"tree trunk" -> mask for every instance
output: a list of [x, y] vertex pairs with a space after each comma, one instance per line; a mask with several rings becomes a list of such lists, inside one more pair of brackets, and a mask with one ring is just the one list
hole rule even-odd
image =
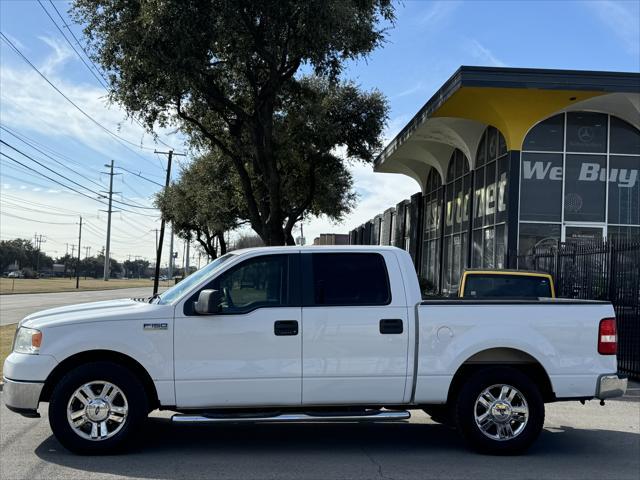
[[217, 233], [217, 235], [219, 243], [221, 256], [227, 253], [227, 247], [226, 242], [224, 238], [224, 232]]

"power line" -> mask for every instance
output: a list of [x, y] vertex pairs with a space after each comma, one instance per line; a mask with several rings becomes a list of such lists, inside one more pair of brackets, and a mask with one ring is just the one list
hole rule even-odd
[[[53, 155], [78, 167], [95, 173], [99, 173], [98, 171], [85, 165], [85, 164], [57, 151], [49, 146], [11, 128], [4, 125], [0, 125], [0, 129], [2, 129], [31, 147], [50, 158]], [[153, 174], [144, 172], [146, 175], [153, 176], [157, 176]], [[33, 144], [38, 145], [40, 149], [36, 148]], [[43, 150], [47, 150], [50, 154], [45, 153]], [[101, 189], [105, 187], [100, 184]], [[162, 177], [158, 176], [156, 177], [160, 178]]]
[[73, 210], [67, 209], [60, 207], [56, 207], [46, 204], [39, 203], [34, 201], [28, 200], [18, 197], [12, 195], [7, 193], [2, 193], [3, 201], [8, 197], [10, 200], [17, 201], [30, 205], [38, 207], [42, 207], [47, 209], [47, 211], [53, 210], [57, 210], [63, 212], [68, 212], [74, 216], [78, 216], [79, 212]]
[[[93, 66], [95, 70], [100, 76], [106, 85], [108, 85], [108, 81], [105, 77], [103, 73], [97, 66], [93, 61], [88, 53], [74, 33], [68, 25], [63, 17], [60, 12], [55, 5], [52, 0], [49, 0], [49, 2], [61, 20], [63, 25], [68, 31], [75, 40], [79, 48], [85, 53], [86, 57]], [[108, 87], [104, 86], [106, 87], [108, 91]]]
[[114, 168], [120, 169], [126, 172], [138, 177], [163, 188], [165, 186], [160, 183], [153, 180], [147, 178], [138, 173], [132, 172], [134, 171], [129, 170], [124, 167], [119, 166]]
[[4, 215], [15, 218], [27, 221], [31, 221], [31, 222], [48, 224], [57, 225], [73, 225], [76, 223], [58, 222], [48, 222], [44, 221], [20, 216], [5, 212], [0, 211], [0, 215]]
[[25, 144], [29, 146], [43, 155], [52, 160], [56, 163], [71, 171], [75, 174], [87, 180], [100, 188], [104, 188], [103, 185], [80, 173], [51, 156], [42, 150], [36, 147], [18, 136], [0, 124], [0, 128], [6, 131], [11, 135]]
[[[19, 161], [3, 152], [0, 152], [0, 156], [1, 155], [18, 164], [25, 168], [38, 174], [57, 184], [62, 186], [67, 189], [81, 195], [104, 205], [107, 205], [98, 199], [93, 197], [50, 177], [45, 174], [34, 169]], [[154, 217], [156, 216], [121, 208], [121, 210], [139, 215], [150, 217]]]
[[[89, 54], [67, 23], [55, 5], [52, 0], [48, 0], [54, 10], [55, 10], [63, 25], [75, 40], [77, 44], [84, 53], [87, 59], [93, 66], [95, 70], [100, 76], [104, 82], [104, 83], [98, 80], [108, 93], [110, 93], [108, 86], [109, 82], [102, 71], [97, 66]], [[160, 139], [158, 135], [153, 132], [155, 136], [154, 140], [168, 148], [172, 149], [175, 148]], [[141, 128], [147, 129], [138, 119], [134, 118], [133, 119]], [[92, 71], [91, 70], [86, 63], [84, 64]], [[78, 56], [82, 59], [82, 58], [78, 53]], [[78, 52], [74, 48], [74, 51]]]
[[[151, 148], [138, 145], [116, 134], [93, 118], [65, 94], [42, 73], [1, 31], [0, 36], [10, 47], [17, 54], [44, 80], [65, 99], [94, 124], [119, 141], [124, 142], [144, 150], [155, 150]], [[126, 148], [140, 158], [152, 164], [152, 162], [139, 154], [126, 145], [121, 144]]]
[[21, 210], [24, 210], [44, 214], [56, 216], [76, 217], [78, 215], [53, 212], [26, 207], [3, 199], [1, 204], [4, 205]]
[[[42, 8], [49, 17], [63, 37], [91, 73], [96, 79], [100, 85], [104, 88], [107, 93], [112, 93], [109, 89], [108, 82], [104, 75], [92, 60], [91, 57], [70, 28], [61, 14], [53, 2], [49, 0], [50, 4], [56, 12], [62, 23], [63, 27], [65, 27], [73, 37], [78, 45], [85, 54], [86, 57], [93, 66], [95, 71], [87, 64], [83, 57], [75, 48], [71, 42], [60, 28], [41, 2], [41, 0], [37, 0]], [[174, 148], [169, 145], [160, 139], [158, 135], [154, 133], [155, 137], [154, 140], [169, 148]], [[132, 117], [135, 123], [146, 130], [146, 127], [136, 118]], [[96, 74], [96, 71], [100, 75], [100, 79]]]
[[[96, 75], [96, 74], [87, 63], [77, 50], [51, 15], [40, 0], [38, 0], [39, 5], [63, 37], [67, 43], [72, 49], [87, 68], [100, 84], [104, 88], [108, 91], [108, 89], [106, 85], [101, 78]], [[57, 9], [51, 2], [51, 4], [57, 12]], [[58, 14], [63, 21], [64, 25], [64, 21], [58, 11]]]
[[[41, 166], [60, 177], [90, 192], [100, 196], [100, 193], [93, 190], [59, 173], [27, 154], [1, 139], [0, 138], [0, 143], [5, 145]], [[136, 208], [152, 210], [158, 210], [153, 207], [148, 207], [137, 204], [130, 203], [119, 200], [114, 200], [114, 202], [127, 206]]]

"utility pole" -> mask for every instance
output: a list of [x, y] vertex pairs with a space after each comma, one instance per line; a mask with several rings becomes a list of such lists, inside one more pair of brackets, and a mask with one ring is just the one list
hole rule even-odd
[[42, 243], [46, 243], [46, 236], [39, 234], [36, 233], [34, 236], [34, 246], [36, 249], [36, 274], [39, 270], [39, 266], [41, 247]]
[[79, 227], [78, 248], [78, 254], [76, 266], [76, 289], [79, 289], [80, 267], [81, 244], [82, 224], [82, 216], [80, 216]]
[[190, 244], [189, 240], [186, 240], [186, 251], [185, 260], [184, 275], [182, 275], [186, 278], [189, 274], [190, 264]]
[[170, 252], [168, 268], [168, 274], [167, 276], [170, 281], [173, 277], [174, 255], [173, 249], [174, 247], [174, 237], [173, 226], [171, 225], [170, 247]]
[[[156, 260], [153, 295], [156, 295], [158, 291], [160, 268], [162, 253], [162, 245], [164, 236], [165, 220], [162, 216], [158, 242], [157, 240]], [[171, 175], [171, 164], [173, 155], [185, 156], [185, 154], [174, 153], [172, 149], [167, 152], [154, 151], [154, 153], [161, 154], [166, 154], [168, 157], [168, 162], [166, 172], [165, 188], [169, 186]]]
[[83, 247], [85, 250], [85, 259], [87, 259], [89, 255], [91, 248], [91, 246], [87, 246]]
[[114, 162], [115, 161], [111, 160], [110, 164], [103, 165], [110, 168], [109, 172], [102, 172], [108, 174], [110, 178], [109, 180], [108, 203], [108, 209], [106, 212], [108, 213], [107, 228], [107, 234], [105, 254], [104, 272], [103, 273], [104, 281], [108, 281], [110, 276], [110, 245], [111, 223], [111, 216], [113, 212], [112, 207], [113, 185], [113, 179], [114, 175], [119, 174], [113, 172], [114, 166]]

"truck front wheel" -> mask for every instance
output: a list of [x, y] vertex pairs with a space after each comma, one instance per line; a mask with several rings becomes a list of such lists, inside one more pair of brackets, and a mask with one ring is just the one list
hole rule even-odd
[[75, 368], [67, 373], [59, 382], [52, 393], [49, 408], [49, 420], [52, 431], [63, 446], [74, 452], [84, 454], [95, 454], [110, 453], [123, 449], [134, 437], [147, 415], [147, 398], [141, 382], [126, 367], [110, 362], [92, 362]]
[[455, 404], [455, 420], [459, 431], [466, 442], [474, 449], [483, 453], [509, 455], [523, 452], [535, 441], [542, 429], [544, 422], [544, 404], [538, 388], [530, 378], [516, 369], [505, 367], [494, 367], [478, 371], [468, 379], [459, 392]]

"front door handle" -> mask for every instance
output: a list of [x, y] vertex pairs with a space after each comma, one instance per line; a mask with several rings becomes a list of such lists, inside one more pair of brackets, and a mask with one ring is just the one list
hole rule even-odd
[[298, 334], [298, 321], [292, 320], [282, 320], [274, 322], [274, 334], [277, 336], [294, 336]]
[[381, 319], [379, 324], [380, 334], [403, 334], [403, 323], [402, 319]]

